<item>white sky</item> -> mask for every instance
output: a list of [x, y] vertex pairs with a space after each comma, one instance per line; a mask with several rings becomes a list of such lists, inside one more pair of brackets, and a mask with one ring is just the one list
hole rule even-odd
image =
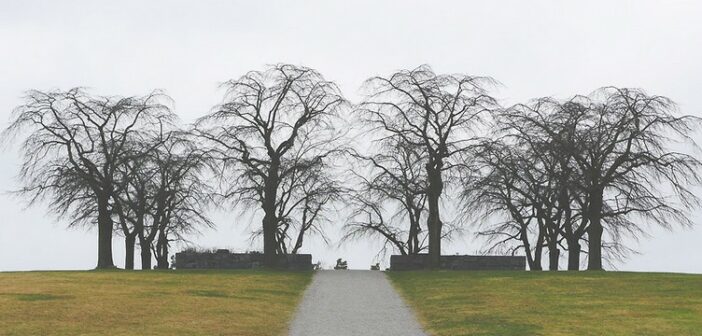
[[[396, 1], [270, 1], [0, 1], [0, 126], [5, 127], [12, 109], [20, 103], [22, 92], [30, 88], [47, 89], [87, 86], [96, 94], [142, 95], [157, 87], [166, 90], [176, 101], [176, 112], [187, 122], [208, 112], [223, 96], [217, 84], [272, 63], [284, 62], [311, 66], [338, 83], [348, 98], [357, 102], [361, 82], [370, 76], [427, 63], [438, 72], [456, 72], [492, 76], [503, 84], [497, 95], [505, 105], [540, 96], [566, 97], [576, 93], [587, 93], [601, 86], [610, 85], [645, 88], [648, 92], [670, 97], [679, 104], [683, 113], [702, 116], [702, 101], [698, 98], [702, 83], [702, 3], [693, 1], [579, 1]], [[58, 221], [40, 206], [24, 210], [21, 201], [0, 193], [0, 270], [61, 269], [87, 269], [95, 266], [97, 233], [65, 229], [66, 221]], [[652, 236], [632, 245], [642, 253], [616, 266], [623, 270], [668, 271], [702, 273], [702, 225], [693, 230], [651, 230]], [[249, 249], [247, 220], [230, 213], [212, 214], [218, 228], [191, 239], [200, 246]], [[365, 243], [349, 244], [342, 248], [315, 243], [306, 248], [329, 266], [338, 256], [349, 260], [351, 268], [367, 268], [374, 256], [373, 247]], [[0, 190], [14, 190], [19, 161], [14, 147], [0, 153]], [[444, 252], [475, 253], [481, 246], [467, 237], [448, 246]], [[123, 266], [123, 249], [120, 238], [115, 238], [115, 263]], [[338, 225], [329, 232], [337, 238]], [[702, 219], [700, 210], [694, 218]]]

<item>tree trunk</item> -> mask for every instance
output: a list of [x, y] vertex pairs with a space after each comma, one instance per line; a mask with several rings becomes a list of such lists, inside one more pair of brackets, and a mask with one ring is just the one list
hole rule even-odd
[[542, 254], [543, 248], [544, 236], [542, 232], [539, 232], [539, 236], [538, 236], [536, 245], [534, 249], [534, 270], [541, 271], [543, 270], [542, 263]]
[[290, 253], [293, 254], [297, 254], [299, 250], [302, 247], [304, 239], [304, 235], [309, 227], [310, 226], [305, 226], [305, 216], [303, 216], [303, 225], [299, 232], [294, 246]]
[[559, 265], [560, 250], [558, 248], [556, 243], [554, 242], [549, 242], [549, 270], [552, 271], [558, 271]]
[[264, 187], [264, 196], [263, 203], [264, 217], [262, 221], [264, 245], [264, 265], [270, 267], [275, 267], [277, 264], [277, 252], [278, 246], [276, 236], [277, 227], [276, 204], [278, 184], [278, 166], [276, 161], [272, 159], [272, 161]]
[[264, 251], [264, 263], [266, 266], [273, 267], [276, 265], [277, 253], [278, 246], [276, 236], [276, 226], [277, 222], [275, 218], [275, 210], [271, 211], [266, 211], [264, 216], [262, 226], [263, 224]]
[[536, 270], [536, 264], [534, 258], [532, 254], [531, 248], [525, 226], [522, 226], [521, 232], [520, 236], [524, 247], [526, 257], [528, 266], [530, 271]]
[[535, 247], [534, 254], [534, 258], [533, 262], [534, 266], [533, 270], [540, 271], [544, 270], [543, 269], [542, 262], [542, 247], [538, 245]]
[[136, 232], [129, 234], [125, 235], [125, 269], [132, 270], [134, 269], [135, 247], [136, 239]]
[[112, 253], [112, 245], [113, 223], [109, 211], [109, 197], [102, 195], [97, 195], [98, 211], [98, 254], [97, 269], [104, 269], [115, 268]]
[[559, 233], [558, 228], [558, 224], [550, 218], [550, 211], [548, 211], [549, 215], [544, 221], [544, 225], [542, 230], [546, 231], [545, 232], [545, 237], [548, 251], [549, 255], [549, 271], [558, 271], [559, 263], [560, 251], [558, 247], [558, 239]]
[[601, 221], [603, 202], [603, 189], [595, 189], [590, 195], [590, 207], [588, 213], [590, 221], [590, 224], [588, 228], [588, 270], [603, 270], [602, 263], [602, 243], [603, 227]]
[[159, 265], [160, 270], [161, 269], [169, 269], [170, 265], [169, 260], [169, 245], [167, 240], [163, 246], [163, 251]]
[[[573, 231], [573, 225], [569, 218], [564, 226], [563, 235], [566, 239], [568, 247], [568, 270], [570, 271], [574, 270], [577, 271], [579, 270], [580, 262], [581, 244], [580, 246], [581, 231], [577, 229], [577, 233]], [[581, 225], [585, 225], [583, 222]]]
[[406, 209], [408, 212], [408, 219], [410, 222], [410, 226], [408, 234], [407, 245], [406, 250], [407, 254], [414, 255], [419, 253], [419, 246], [420, 218], [421, 212], [414, 206], [415, 200], [412, 195], [406, 195], [405, 198]]
[[152, 259], [151, 246], [151, 242], [144, 240], [140, 240], [141, 256], [141, 269], [144, 270], [148, 270], [152, 269]]
[[525, 252], [528, 266], [530, 271], [536, 270], [535, 267], [534, 258], [533, 258], [531, 250], [529, 250], [525, 249]]
[[432, 269], [437, 269], [440, 267], [441, 245], [441, 224], [438, 206], [438, 199], [432, 196], [433, 197], [429, 197], [429, 212], [427, 229], [429, 238], [428, 241], [429, 267]]
[[169, 253], [168, 248], [168, 240], [167, 235], [165, 231], [161, 230], [158, 238], [157, 247], [157, 257], [156, 255], [157, 263], [157, 269], [169, 269], [169, 265], [168, 256]]
[[407, 246], [407, 253], [410, 254], [417, 254], [419, 248], [417, 224], [419, 224], [412, 221], [411, 222], [410, 227], [408, 235]]
[[567, 240], [568, 246], [568, 270], [578, 271], [580, 263], [580, 257], [581, 247], [577, 238], [575, 239]]
[[169, 261], [168, 260], [168, 252], [166, 247], [166, 251], [162, 256], [161, 255], [157, 261], [157, 269], [169, 269], [170, 265]]
[[442, 221], [441, 223], [439, 208], [439, 201], [443, 187], [441, 172], [441, 165], [437, 163], [438, 169], [431, 164], [427, 164], [428, 186], [427, 194], [428, 210], [427, 226], [428, 232], [428, 241], [429, 269], [440, 269]]

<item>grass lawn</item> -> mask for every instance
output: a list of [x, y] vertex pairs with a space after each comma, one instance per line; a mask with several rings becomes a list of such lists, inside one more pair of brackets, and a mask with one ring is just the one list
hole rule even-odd
[[427, 331], [435, 336], [479, 335], [702, 335], [702, 275], [646, 273], [598, 272], [559, 273], [539, 272], [470, 272], [450, 271], [428, 272], [387, 272], [397, 289], [413, 308]]
[[311, 277], [313, 272], [232, 271], [86, 271], [82, 272], [30, 272], [0, 273], [0, 335], [247, 335], [282, 335]]

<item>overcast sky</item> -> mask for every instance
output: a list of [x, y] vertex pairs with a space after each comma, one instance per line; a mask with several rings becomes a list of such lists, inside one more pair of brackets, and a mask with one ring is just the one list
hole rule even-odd
[[[27, 89], [65, 89], [82, 85], [101, 95], [142, 95], [156, 88], [164, 89], [175, 101], [175, 111], [186, 123], [208, 112], [223, 96], [217, 84], [272, 63], [284, 62], [314, 67], [329, 79], [337, 82], [348, 98], [357, 102], [359, 85], [368, 77], [428, 63], [437, 71], [492, 76], [503, 85], [495, 94], [506, 105], [541, 96], [565, 97], [607, 85], [637, 87], [675, 100], [683, 113], [702, 116], [702, 25], [700, 21], [702, 2], [692, 1], [536, 1], [370, 1], [364, 2], [332, 1], [0, 1], [0, 126], [6, 127], [11, 112]], [[4, 193], [0, 195], [0, 270], [67, 269], [88, 269], [96, 266], [96, 231], [66, 230], [66, 222], [55, 219], [40, 206], [24, 209], [23, 203]], [[651, 237], [629, 243], [641, 253], [615, 266], [620, 270], [702, 272], [702, 224], [695, 229], [670, 232], [652, 227]], [[232, 212], [212, 214], [218, 228], [191, 239], [202, 247], [226, 247], [241, 250], [259, 247], [248, 243], [248, 220]], [[375, 246], [364, 243], [328, 246], [317, 242], [306, 248], [329, 266], [338, 256], [348, 259], [352, 268], [366, 268], [372, 261]], [[15, 189], [19, 160], [14, 146], [0, 153], [0, 188], [4, 191]], [[482, 246], [468, 236], [447, 246], [446, 253], [476, 253]], [[117, 265], [124, 265], [122, 239], [116, 237], [114, 254]], [[338, 226], [330, 231], [332, 238], [338, 237]], [[702, 221], [700, 210], [693, 217]]]

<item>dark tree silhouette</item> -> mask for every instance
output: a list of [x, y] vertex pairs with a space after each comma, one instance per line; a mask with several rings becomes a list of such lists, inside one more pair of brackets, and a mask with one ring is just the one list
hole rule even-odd
[[441, 251], [442, 223], [440, 213], [440, 200], [445, 188], [444, 181], [447, 173], [458, 164], [458, 154], [468, 148], [483, 114], [496, 108], [496, 101], [488, 93], [485, 87], [493, 83], [491, 78], [462, 75], [436, 75], [429, 66], [424, 65], [412, 70], [401, 70], [388, 77], [374, 77], [367, 80], [365, 86], [369, 92], [364, 102], [360, 105], [359, 110], [365, 121], [371, 125], [371, 132], [379, 132], [388, 137], [397, 137], [399, 141], [415, 146], [421, 147], [426, 154], [425, 165], [427, 180], [427, 214], [428, 250], [431, 268], [438, 268]]
[[697, 148], [690, 135], [700, 123], [700, 119], [690, 116], [676, 116], [674, 103], [665, 97], [649, 95], [640, 90], [608, 87], [596, 91], [588, 96], [577, 96], [563, 103], [549, 98], [536, 99], [532, 104], [516, 106], [503, 112], [500, 122], [501, 131], [508, 130], [514, 140], [511, 144], [518, 147], [527, 143], [531, 161], [523, 163], [511, 162], [516, 168], [508, 175], [512, 178], [536, 171], [543, 176], [516, 188], [534, 199], [528, 204], [535, 218], [546, 231], [545, 236], [552, 258], [551, 263], [557, 263], [557, 246], [563, 238], [567, 243], [569, 255], [568, 269], [578, 270], [580, 256], [580, 241], [588, 240], [588, 270], [602, 270], [603, 250], [614, 258], [624, 255], [629, 250], [620, 243], [624, 235], [636, 237], [646, 233], [643, 224], [654, 223], [670, 229], [674, 223], [690, 226], [689, 210], [699, 205], [699, 199], [689, 188], [700, 183], [699, 168], [702, 163], [692, 155], [671, 150], [671, 145], [683, 141]]
[[346, 232], [342, 240], [347, 240], [368, 237], [378, 237], [385, 242], [379, 254], [383, 254], [389, 248], [403, 255], [416, 254], [426, 251], [426, 233], [422, 228], [422, 221], [426, 216], [426, 175], [423, 165], [424, 157], [421, 148], [389, 138], [380, 146], [380, 152], [369, 157], [355, 152], [353, 156], [362, 164], [371, 166], [371, 178], [367, 178], [352, 170], [358, 181], [359, 188], [353, 191], [350, 198], [353, 210], [346, 227]]
[[117, 187], [115, 181], [118, 170], [128, 155], [127, 142], [138, 142], [144, 130], [169, 123], [173, 116], [167, 104], [168, 97], [157, 91], [143, 97], [93, 97], [78, 87], [70, 90], [44, 92], [35, 90], [27, 92], [24, 104], [15, 109], [13, 121], [3, 133], [4, 139], [26, 135], [21, 148], [24, 160], [19, 174], [24, 186], [18, 193], [29, 198], [30, 205], [48, 198], [51, 211], [71, 217], [71, 225], [96, 223], [98, 228], [98, 255], [97, 268], [114, 268], [112, 253], [113, 220], [110, 204]]
[[217, 106], [211, 114], [197, 121], [196, 130], [199, 135], [214, 144], [213, 155], [220, 164], [217, 171], [222, 179], [224, 197], [249, 204], [256, 203], [263, 212], [262, 229], [265, 263], [269, 266], [277, 265], [277, 254], [281, 252], [280, 229], [281, 220], [290, 220], [281, 216], [281, 199], [286, 197], [283, 191], [284, 181], [306, 175], [303, 171], [334, 154], [340, 136], [332, 123], [346, 102], [335, 84], [326, 80], [314, 69], [284, 64], [280, 64], [263, 71], [252, 71], [238, 79], [224, 83], [227, 91], [223, 104]]
[[[528, 123], [513, 123], [515, 111], [509, 109], [496, 120], [505, 133], [496, 133], [499, 137], [495, 140], [484, 140], [482, 144], [475, 147], [473, 169], [464, 180], [464, 194], [465, 208], [469, 215], [481, 214], [477, 219], [484, 226], [494, 218], [506, 213], [509, 220], [492, 224], [478, 235], [487, 236], [492, 245], [489, 252], [517, 240], [520, 244], [508, 250], [512, 253], [521, 248], [525, 250], [528, 264], [532, 270], [541, 270], [542, 249], [546, 246], [549, 256], [549, 270], [558, 270], [559, 259], [564, 227], [573, 227], [573, 221], [577, 220], [577, 209], [573, 208], [572, 197], [568, 190], [569, 182], [567, 176], [559, 167], [559, 156], [552, 152], [553, 145], [548, 138], [534, 132]], [[536, 236], [535, 241], [529, 237], [532, 233]]]
[[143, 237], [149, 214], [154, 207], [154, 198], [150, 197], [154, 191], [153, 181], [157, 176], [157, 172], [149, 162], [152, 153], [144, 153], [141, 146], [147, 146], [147, 143], [135, 143], [127, 160], [118, 169], [119, 174], [117, 178], [119, 188], [115, 191], [115, 196], [112, 200], [113, 215], [118, 221], [120, 230], [125, 240], [125, 269], [134, 269], [134, 260], [136, 240]]
[[519, 171], [528, 172], [528, 176], [535, 176], [539, 178], [525, 180], [526, 184], [523, 188], [534, 201], [531, 206], [539, 206], [533, 209], [540, 226], [545, 232], [545, 238], [549, 253], [550, 270], [557, 270], [560, 253], [559, 247], [564, 239], [567, 243], [569, 270], [578, 270], [580, 263], [581, 243], [588, 228], [588, 219], [582, 214], [587, 208], [587, 199], [576, 186], [578, 177], [568, 152], [562, 148], [561, 140], [568, 129], [559, 120], [553, 109], [558, 103], [550, 99], [537, 99], [531, 104], [519, 104], [503, 111], [498, 115], [499, 132], [517, 148], [522, 154], [528, 156], [533, 163], [515, 167], [515, 174], [519, 174]]
[[689, 135], [700, 126], [700, 119], [689, 115], [675, 116], [676, 105], [668, 98], [649, 94], [637, 89], [608, 87], [596, 91], [588, 97], [579, 97], [560, 105], [558, 113], [567, 124], [571, 132], [565, 132], [558, 138], [580, 172], [579, 180], [580, 186], [587, 196], [589, 205], [585, 215], [588, 219], [588, 270], [602, 270], [603, 221], [611, 220], [610, 231], [623, 228], [630, 231], [640, 228], [632, 216], [651, 221], [669, 229], [673, 223], [692, 225], [688, 212], [693, 207], [699, 205], [699, 198], [689, 189], [690, 185], [701, 183], [698, 171], [702, 163], [691, 155], [675, 151], [669, 146], [676, 141], [684, 141], [698, 147]]
[[[141, 249], [141, 261], [142, 269], [151, 269], [152, 255], [156, 256], [157, 268], [168, 268], [168, 247], [170, 241], [184, 238], [182, 234], [195, 232], [201, 227], [209, 227], [214, 226], [204, 213], [210, 202], [210, 191], [203, 179], [203, 174], [208, 162], [207, 154], [196, 147], [195, 143], [188, 139], [188, 135], [177, 131], [156, 134], [151, 141], [135, 145], [154, 149], [146, 153], [137, 149], [134, 154], [123, 166], [123, 185], [114, 202], [126, 240], [138, 238]], [[133, 244], [127, 250], [127, 261], [132, 258], [131, 264], [133, 268], [134, 240], [126, 242]]]
[[[532, 156], [513, 145], [506, 144], [502, 138], [498, 140], [485, 140], [474, 148], [472, 167], [464, 177], [464, 185], [463, 198], [466, 215], [476, 217], [481, 229], [477, 235], [487, 237], [490, 246], [486, 252], [502, 251], [505, 246], [508, 253], [514, 254], [523, 248], [530, 270], [542, 270], [542, 253], [546, 237], [546, 232], [539, 218], [539, 210], [540, 197], [537, 190], [543, 176], [534, 174], [535, 160]], [[507, 219], [493, 222], [494, 218], [500, 218], [504, 214]], [[512, 242], [517, 242], [517, 245], [511, 245]]]
[[[206, 215], [206, 211], [210, 206], [212, 198], [212, 192], [205, 180], [205, 174], [210, 158], [208, 154], [196, 147], [196, 143], [188, 139], [188, 135], [173, 136], [174, 142], [166, 142], [161, 151], [157, 151], [156, 162], [159, 173], [159, 188], [156, 194], [156, 205], [153, 214], [153, 229], [158, 229], [158, 236], [156, 244], [150, 243], [157, 262], [157, 269], [169, 269], [169, 249], [171, 241], [185, 241], [185, 235], [199, 232], [199, 228], [206, 228], [215, 226]], [[147, 248], [142, 244], [142, 249]], [[153, 239], [153, 234], [149, 239]]]
[[[277, 217], [279, 221], [277, 232], [278, 254], [297, 253], [302, 248], [305, 236], [315, 234], [321, 237], [324, 241], [328, 241], [324, 232], [324, 224], [330, 222], [329, 212], [334, 204], [342, 199], [346, 192], [332, 172], [336, 168], [329, 164], [339, 158], [341, 151], [329, 151], [323, 156], [316, 156], [311, 160], [305, 158], [304, 151], [299, 151], [291, 161], [286, 160], [282, 167], [300, 167], [282, 179], [280, 186], [280, 196], [276, 202], [276, 206], [278, 210]], [[302, 145], [300, 149], [306, 149]]]

